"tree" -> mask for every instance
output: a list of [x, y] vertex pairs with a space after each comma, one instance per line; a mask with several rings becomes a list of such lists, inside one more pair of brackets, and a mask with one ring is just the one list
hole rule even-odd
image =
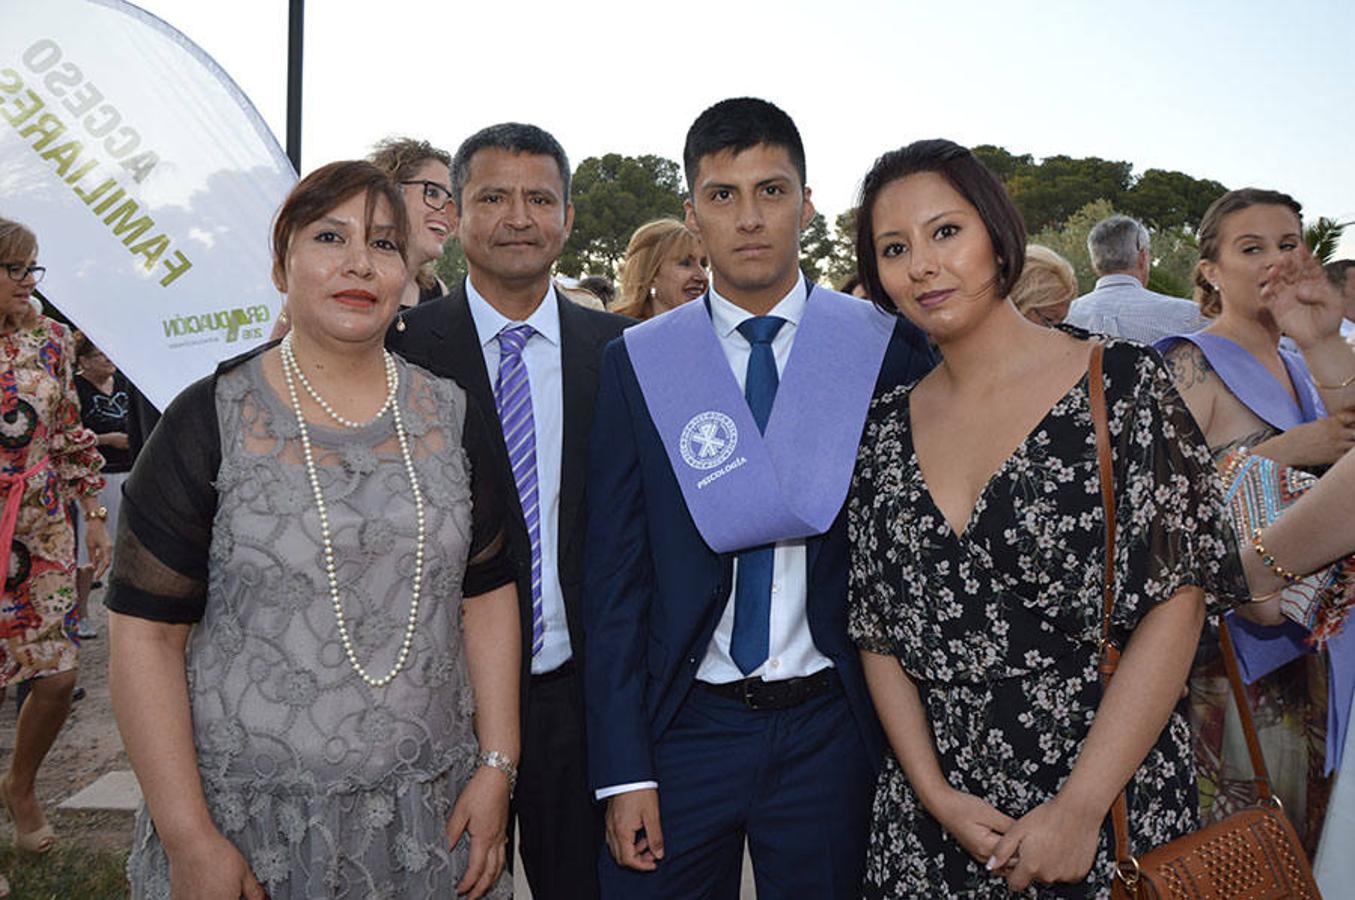
[[826, 218], [822, 213], [816, 212], [801, 234], [800, 241], [802, 269], [811, 282], [820, 283], [831, 279], [836, 245], [830, 232]]
[[1157, 169], [1150, 169], [1142, 174], [1124, 196], [1120, 205], [1128, 214], [1138, 219], [1150, 228], [1163, 229], [1184, 228], [1194, 232], [1209, 205], [1227, 190], [1220, 182], [1204, 179], [1197, 179], [1180, 172]]
[[995, 175], [1005, 183], [1019, 173], [1027, 170], [1034, 166], [1033, 158], [1029, 154], [1015, 155], [1003, 148], [992, 145], [980, 145], [973, 148], [971, 152]]
[[856, 242], [856, 210], [852, 208], [840, 213], [834, 220], [834, 249], [826, 279], [835, 287], [843, 283], [857, 272]]
[[1132, 166], [1129, 162], [1103, 160], [1095, 157], [1075, 158], [1064, 156], [1050, 156], [1038, 164], [1020, 168], [1006, 183], [1007, 189], [1031, 232], [1038, 231], [1068, 220], [1072, 215], [1092, 201], [1104, 199], [1115, 205], [1130, 186], [1132, 178]]
[[1320, 217], [1304, 229], [1304, 241], [1318, 262], [1325, 264], [1333, 260], [1344, 230], [1351, 222], [1342, 223], [1327, 217]]
[[439, 259], [434, 263], [434, 270], [436, 274], [449, 288], [459, 284], [463, 281], [467, 273], [467, 265], [464, 252], [456, 238], [450, 238], [445, 242], [443, 253]]
[[602, 274], [615, 278], [617, 266], [634, 231], [642, 224], [664, 216], [681, 217], [683, 213], [680, 168], [676, 162], [654, 155], [631, 157], [613, 153], [583, 160], [573, 174], [572, 197], [575, 214], [573, 229], [557, 267], [561, 273], [576, 277], [586, 274]]

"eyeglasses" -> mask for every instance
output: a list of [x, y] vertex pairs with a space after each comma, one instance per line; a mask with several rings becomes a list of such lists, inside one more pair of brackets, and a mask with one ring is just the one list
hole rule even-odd
[[35, 284], [42, 281], [45, 275], [46, 268], [41, 266], [27, 265], [20, 263], [13, 263], [9, 264], [2, 264], [11, 280], [15, 282], [22, 282], [31, 275]]
[[445, 187], [435, 182], [424, 180], [410, 180], [399, 182], [403, 185], [422, 185], [422, 199], [427, 206], [436, 211], [440, 211], [444, 209], [452, 197], [451, 192]]

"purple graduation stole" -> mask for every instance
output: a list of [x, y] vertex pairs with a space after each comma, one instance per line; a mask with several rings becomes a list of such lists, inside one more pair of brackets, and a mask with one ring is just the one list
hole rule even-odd
[[690, 302], [624, 332], [624, 341], [648, 409], [695, 524], [712, 550], [723, 553], [827, 532], [840, 511], [849, 486], [865, 418], [895, 322], [868, 302], [810, 285], [808, 298], [764, 433], [758, 429], [715, 331], [705, 302]]
[[1162, 353], [1176, 340], [1190, 341], [1200, 349], [1231, 392], [1259, 418], [1281, 431], [1321, 418], [1327, 414], [1305, 362], [1300, 355], [1284, 349], [1279, 350], [1299, 400], [1298, 406], [1287, 390], [1262, 363], [1234, 341], [1218, 335], [1197, 332], [1192, 334], [1171, 336], [1158, 341], [1154, 346]]

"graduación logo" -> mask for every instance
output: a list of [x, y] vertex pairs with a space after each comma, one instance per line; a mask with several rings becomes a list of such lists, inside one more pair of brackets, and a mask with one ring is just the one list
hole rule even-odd
[[712, 469], [724, 463], [734, 452], [738, 441], [737, 427], [730, 417], [717, 411], [707, 411], [694, 416], [685, 426], [680, 436], [679, 447], [683, 460], [691, 467], [702, 470]]

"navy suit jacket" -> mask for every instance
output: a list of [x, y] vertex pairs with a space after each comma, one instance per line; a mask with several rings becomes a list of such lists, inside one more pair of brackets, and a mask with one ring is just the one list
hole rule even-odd
[[[642, 395], [624, 340], [618, 337], [604, 351], [588, 469], [588, 525], [584, 565], [585, 695], [591, 785], [593, 789], [658, 779], [651, 751], [687, 696], [732, 589], [732, 553], [716, 553], [706, 544], [692, 519]], [[807, 619], [816, 647], [836, 665], [871, 759], [881, 760], [885, 741], [866, 690], [858, 653], [847, 634], [848, 544], [844, 509], [828, 533], [807, 540]], [[896, 324], [875, 389], [877, 393], [922, 377], [936, 360], [921, 331], [901, 318]]]

